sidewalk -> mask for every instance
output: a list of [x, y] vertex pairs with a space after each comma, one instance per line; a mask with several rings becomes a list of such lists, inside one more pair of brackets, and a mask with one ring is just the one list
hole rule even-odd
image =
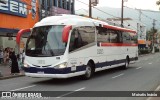
[[0, 80], [4, 79], [8, 79], [11, 78], [24, 76], [24, 71], [21, 71], [21, 74], [13, 75], [11, 75], [11, 70], [9, 66], [8, 65], [0, 64]]

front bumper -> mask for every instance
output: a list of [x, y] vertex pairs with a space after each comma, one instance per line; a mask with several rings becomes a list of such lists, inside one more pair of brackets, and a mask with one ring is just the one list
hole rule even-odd
[[85, 74], [85, 68], [87, 67], [83, 66], [78, 66], [77, 65], [76, 70], [72, 70], [71, 67], [69, 67], [61, 69], [50, 68], [48, 67], [49, 68], [44, 68], [32, 67], [24, 68], [25, 72], [26, 77], [27, 76], [34, 77], [42, 77], [57, 78], [67, 78], [76, 76]]
[[68, 78], [81, 75], [85, 74], [85, 71], [80, 71], [82, 72], [78, 72], [66, 74], [45, 74], [31, 73], [25, 73], [26, 76], [38, 78], [40, 77], [43, 78], [63, 78], [61, 79], [66, 78]]

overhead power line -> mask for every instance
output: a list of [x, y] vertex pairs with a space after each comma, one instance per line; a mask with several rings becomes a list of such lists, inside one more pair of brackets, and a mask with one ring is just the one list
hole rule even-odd
[[[107, 15], [111, 16], [115, 18], [120, 18], [122, 17], [118, 17], [104, 11], [100, 9], [93, 6], [92, 5], [93, 8]], [[90, 5], [79, 0], [75, 0], [85, 5], [89, 6]], [[133, 26], [131, 25], [130, 24], [127, 20], [126, 23], [130, 25], [133, 29], [138, 29]], [[116, 22], [116, 24], [117, 24], [117, 23]], [[118, 22], [118, 24], [119, 24], [119, 23]]]
[[160, 23], [157, 22], [160, 22], [160, 21], [145, 14], [143, 14], [145, 13], [141, 11], [154, 12], [155, 14], [155, 12], [160, 13], [157, 11], [146, 10], [138, 9], [136, 9], [125, 6], [126, 8], [133, 9], [139, 11], [140, 10], [141, 12], [141, 16], [142, 15], [147, 18], [151, 20], [155, 20], [158, 24], [159, 26], [160, 24]]

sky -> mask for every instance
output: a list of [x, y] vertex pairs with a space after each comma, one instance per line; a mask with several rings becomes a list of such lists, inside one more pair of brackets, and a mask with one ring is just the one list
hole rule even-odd
[[[128, 2], [124, 2], [124, 6], [126, 6], [132, 8], [142, 9], [149, 10], [159, 11], [159, 7], [156, 5], [156, 1], [158, 0], [127, 0], [129, 1], [125, 0], [123, 0]], [[117, 8], [121, 8], [121, 4], [122, 0], [99, 0], [99, 5], [98, 3], [97, 7], [110, 7]], [[75, 8], [76, 10], [83, 9], [88, 9], [88, 6], [84, 4], [79, 2], [79, 1], [83, 2], [87, 4], [89, 3], [89, 0], [75, 0]]]

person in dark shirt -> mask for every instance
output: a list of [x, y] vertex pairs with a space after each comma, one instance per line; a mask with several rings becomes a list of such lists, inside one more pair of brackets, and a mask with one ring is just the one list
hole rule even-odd
[[20, 73], [18, 65], [17, 58], [14, 51], [12, 52], [10, 52], [10, 58], [12, 63], [11, 66], [11, 74], [16, 74]]

